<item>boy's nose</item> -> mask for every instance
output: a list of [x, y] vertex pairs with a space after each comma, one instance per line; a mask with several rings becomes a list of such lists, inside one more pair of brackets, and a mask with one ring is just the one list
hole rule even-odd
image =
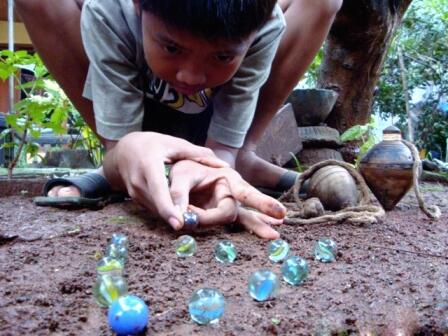
[[183, 68], [185, 69], [180, 69], [177, 71], [176, 78], [177, 81], [185, 84], [188, 85], [194, 86], [195, 85], [200, 85], [205, 84], [206, 80], [206, 77], [204, 73], [200, 70], [196, 68], [197, 69], [187, 69]]

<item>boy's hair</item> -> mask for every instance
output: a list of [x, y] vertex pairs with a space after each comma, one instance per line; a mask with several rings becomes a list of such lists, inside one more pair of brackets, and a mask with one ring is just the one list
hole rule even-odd
[[265, 24], [270, 17], [277, 0], [140, 0], [142, 9], [149, 12], [176, 28], [187, 31], [192, 34], [210, 41], [218, 39], [224, 39], [232, 41], [240, 41], [245, 38]]

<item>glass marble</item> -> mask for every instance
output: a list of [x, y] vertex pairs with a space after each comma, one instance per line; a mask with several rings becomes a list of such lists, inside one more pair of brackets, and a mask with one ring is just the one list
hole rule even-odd
[[292, 256], [286, 259], [281, 268], [282, 275], [284, 280], [288, 283], [292, 285], [300, 285], [305, 281], [308, 276], [309, 272], [309, 267], [307, 261], [299, 257], [295, 256]]
[[277, 275], [269, 270], [263, 269], [255, 272], [250, 276], [248, 283], [248, 287], [249, 293], [251, 297], [258, 301], [265, 301], [274, 298], [276, 295], [280, 285]]
[[124, 266], [121, 260], [109, 257], [104, 257], [98, 261], [96, 268], [98, 274], [109, 274], [113, 273], [118, 274], [122, 274], [123, 272]]
[[187, 211], [183, 213], [184, 229], [187, 230], [191, 230], [189, 231], [196, 229], [199, 224], [199, 218], [197, 214], [195, 212], [191, 211]]
[[197, 249], [197, 244], [194, 238], [188, 235], [183, 235], [178, 238], [175, 243], [176, 254], [180, 257], [190, 257], [194, 255]]
[[271, 241], [268, 245], [268, 258], [272, 261], [277, 263], [283, 261], [289, 254], [290, 249], [289, 244], [285, 241], [281, 239], [276, 239], [278, 240]]
[[233, 263], [237, 256], [237, 252], [235, 247], [233, 243], [231, 241], [227, 240], [223, 240], [218, 243], [215, 248], [215, 259], [220, 262], [223, 263]]
[[122, 246], [126, 248], [127, 249], [129, 245], [129, 243], [128, 239], [125, 235], [117, 233], [113, 233], [111, 238], [110, 240], [110, 244], [118, 246]]
[[106, 250], [106, 256], [111, 258], [116, 259], [125, 264], [126, 261], [128, 256], [128, 251], [126, 247], [121, 245], [109, 244]]
[[142, 332], [147, 326], [149, 319], [149, 311], [148, 307], [143, 300], [136, 296], [130, 295], [126, 295], [113, 302], [110, 306], [108, 312], [108, 320], [110, 328], [118, 335], [136, 335]]
[[125, 279], [120, 275], [103, 274], [97, 276], [96, 282], [93, 288], [93, 292], [96, 302], [102, 307], [108, 307], [109, 305], [120, 297], [127, 294], [127, 285]]
[[189, 313], [192, 320], [199, 324], [203, 325], [218, 322], [224, 312], [225, 308], [225, 300], [223, 295], [218, 291], [214, 289], [208, 288], [202, 288], [195, 291], [191, 297], [188, 304]]
[[335, 242], [329, 238], [320, 238], [316, 243], [314, 249], [314, 255], [316, 260], [327, 263], [332, 262], [336, 260], [337, 246]]

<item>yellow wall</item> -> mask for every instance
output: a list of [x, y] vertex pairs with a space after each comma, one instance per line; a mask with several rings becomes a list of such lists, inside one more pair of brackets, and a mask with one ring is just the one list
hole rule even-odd
[[[15, 44], [22, 46], [26, 46], [31, 47], [32, 44], [24, 26], [23, 23], [14, 23], [14, 36]], [[0, 48], [2, 49], [7, 48], [8, 42], [8, 25], [7, 21], [0, 21]]]

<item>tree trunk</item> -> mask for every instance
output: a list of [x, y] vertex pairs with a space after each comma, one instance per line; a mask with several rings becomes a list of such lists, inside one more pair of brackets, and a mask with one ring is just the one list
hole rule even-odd
[[337, 16], [327, 39], [318, 81], [318, 87], [335, 90], [340, 94], [333, 110], [327, 120], [328, 124], [342, 132], [354, 125], [368, 123], [371, 110], [374, 92], [387, 51], [395, 32], [398, 27], [405, 12], [412, 0], [344, 0], [343, 6]]

